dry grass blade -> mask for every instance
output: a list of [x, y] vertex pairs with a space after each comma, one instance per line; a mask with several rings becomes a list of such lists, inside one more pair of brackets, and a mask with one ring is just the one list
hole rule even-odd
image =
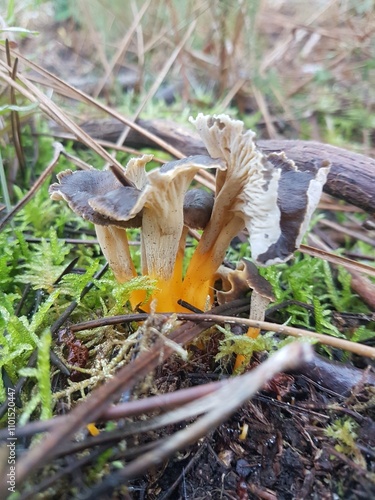
[[[14, 51], [11, 53], [16, 57], [17, 57], [28, 67], [34, 70], [43, 77], [43, 81], [38, 82], [41, 84], [51, 86], [59, 93], [84, 102], [93, 106], [101, 110], [133, 129], [140, 134], [144, 136], [158, 146], [177, 158], [183, 158], [185, 155], [165, 141], [137, 124], [134, 123], [119, 113], [107, 106], [98, 102], [90, 96], [68, 84], [51, 73]], [[65, 130], [67, 128], [59, 122], [58, 122]], [[4, 50], [2, 46], [0, 44], [0, 50]], [[37, 101], [31, 98], [32, 102], [37, 102]], [[105, 161], [110, 161], [107, 157]], [[29, 82], [32, 80], [29, 77]], [[76, 135], [74, 131], [71, 132]]]
[[[22, 145], [20, 125], [19, 115], [17, 111], [11, 110], [11, 117], [12, 135], [15, 149], [17, 157], [21, 170], [25, 171], [26, 163]], [[10, 51], [9, 42], [10, 41], [6, 40], [6, 55], [8, 66], [11, 66], [11, 58]], [[14, 62], [13, 68], [9, 75], [15, 80], [16, 79], [18, 63], [17, 57]], [[16, 105], [16, 98], [15, 93], [13, 88], [10, 88], [10, 101], [12, 105]]]
[[211, 180], [207, 180], [204, 176], [200, 175], [203, 171], [202, 169], [199, 174], [196, 174], [194, 178], [196, 182], [209, 189], [213, 192], [215, 192], [215, 183], [210, 181]]
[[63, 149], [60, 153], [65, 157], [72, 163], [76, 165], [79, 169], [84, 170], [94, 170], [94, 167], [93, 167], [85, 162], [79, 158], [70, 154]]
[[[158, 75], [150, 89], [132, 117], [132, 121], [134, 121], [138, 118], [148, 101], [150, 101], [156, 93], [176, 59], [193, 32], [195, 27], [195, 23], [193, 22], [188, 29], [180, 43], [176, 47], [171, 55], [166, 62], [164, 66]], [[118, 139], [116, 145], [118, 146], [123, 144], [129, 132], [130, 129], [128, 125], [124, 130]]]
[[335, 230], [340, 234], [344, 234], [356, 240], [362, 241], [375, 248], [375, 239], [371, 238], [367, 236], [362, 232], [348, 228], [342, 225], [328, 219], [323, 219], [319, 221], [319, 224]]
[[[325, 250], [320, 249], [307, 245], [301, 244], [298, 250], [303, 253], [315, 257], [320, 258], [334, 264], [339, 265], [351, 270], [364, 273], [370, 276], [375, 277], [375, 268], [370, 266], [353, 260], [348, 258], [337, 255], [332, 252]], [[313, 240], [313, 235], [310, 235], [309, 238]]]
[[151, 0], [147, 0], [143, 5], [127, 31], [119, 47], [111, 61], [108, 65], [105, 73], [102, 79], [98, 83], [93, 94], [94, 98], [98, 97], [108, 79], [111, 75], [116, 65], [126, 52], [129, 46], [134, 33], [139, 25], [142, 18], [146, 12], [150, 5]]
[[252, 92], [257, 103], [258, 107], [261, 112], [270, 138], [275, 140], [278, 136], [275, 126], [273, 125], [273, 121], [270, 114], [266, 101], [263, 95], [257, 87], [253, 85], [252, 88]]
[[61, 153], [62, 153], [63, 147], [60, 143], [54, 143], [54, 155], [50, 163], [34, 184], [27, 193], [7, 215], [0, 223], [0, 232], [5, 226], [23, 207], [32, 197], [41, 186], [45, 180], [51, 173], [58, 161]]
[[0, 61], [0, 66], [3, 71], [0, 71], [0, 78], [1, 78], [21, 94], [32, 102], [38, 103], [40, 108], [44, 113], [55, 121], [65, 130], [70, 132], [84, 144], [93, 150], [107, 162], [115, 163], [122, 167], [115, 159], [80, 127], [60, 108], [33, 84], [26, 78], [22, 75], [18, 73], [18, 79], [24, 86], [19, 84], [5, 73], [10, 69], [4, 62]]
[[229, 107], [231, 102], [237, 94], [245, 84], [247, 80], [248, 79], [242, 78], [239, 79], [239, 80], [235, 82], [229, 90], [226, 95], [218, 106], [220, 109], [224, 110]]
[[[375, 271], [373, 267], [361, 263], [357, 263], [357, 270], [354, 266], [343, 263], [342, 265], [346, 267], [347, 271], [351, 276], [351, 287], [354, 292], [358, 294], [365, 303], [369, 306], [371, 310], [375, 310], [375, 286], [370, 279], [360, 273], [363, 272], [373, 276], [373, 272], [367, 272], [366, 268]], [[308, 240], [315, 244], [314, 252], [322, 252], [329, 254], [330, 247], [325, 243], [315, 234], [309, 234]], [[340, 258], [350, 261], [350, 259], [343, 257]], [[321, 257], [328, 261], [329, 261], [329, 258]]]

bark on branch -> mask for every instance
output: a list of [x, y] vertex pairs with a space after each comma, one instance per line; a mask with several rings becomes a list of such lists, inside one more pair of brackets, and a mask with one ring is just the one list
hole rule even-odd
[[[258, 146], [266, 153], [284, 151], [288, 157], [292, 159], [302, 168], [307, 167], [311, 160], [322, 159], [331, 160], [332, 166], [324, 191], [336, 197], [363, 209], [371, 214], [375, 214], [375, 159], [344, 149], [318, 142], [297, 140], [258, 140]], [[207, 153], [200, 139], [193, 130], [169, 121], [155, 119], [157, 120], [138, 120], [137, 124], [166, 141], [182, 152], [186, 156]], [[94, 137], [115, 142], [120, 135], [124, 126], [116, 121], [107, 120], [99, 126], [97, 122], [91, 122], [84, 125], [84, 130]], [[136, 148], [149, 147], [156, 147], [151, 141], [139, 133], [131, 129], [126, 140], [126, 145]]]

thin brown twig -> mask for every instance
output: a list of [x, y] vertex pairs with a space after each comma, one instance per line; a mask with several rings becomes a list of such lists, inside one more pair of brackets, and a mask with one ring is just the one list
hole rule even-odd
[[[375, 277], [375, 268], [371, 266], [355, 261], [346, 257], [343, 257], [332, 252], [307, 245], [301, 244], [298, 250], [305, 254], [315, 257], [320, 258], [332, 263], [351, 269], [355, 271], [364, 273], [370, 276]], [[313, 238], [312, 234], [308, 238]]]
[[[118, 404], [108, 407], [97, 422], [104, 422], [110, 420], [118, 420], [127, 417], [135, 416], [154, 411], [167, 411], [207, 395], [219, 389], [227, 381], [220, 381], [218, 382], [213, 382], [183, 389], [176, 391]], [[20, 438], [29, 436], [43, 432], [50, 432], [64, 421], [65, 416], [58, 416], [48, 420], [30, 422], [21, 427], [17, 427], [15, 431], [15, 437]], [[0, 440], [5, 439], [9, 434], [4, 430], [0, 430]]]
[[[67, 238], [61, 238], [59, 239], [63, 241], [67, 244], [78, 245], [82, 244], [83, 245], [99, 245], [99, 244], [98, 240], [94, 238], [93, 239], [89, 239]], [[46, 241], [46, 242], [50, 241], [49, 238], [39, 238], [27, 237], [26, 236], [25, 241], [31, 243], [39, 243], [42, 241]], [[140, 245], [140, 241], [130, 241], [127, 243], [131, 246], [138, 246]]]
[[88, 164], [79, 158], [74, 156], [69, 153], [64, 149], [62, 149], [61, 154], [71, 162], [76, 165], [76, 166], [82, 170], [96, 170], [92, 166]]
[[335, 230], [340, 233], [345, 234], [349, 236], [355, 240], [360, 240], [375, 248], [375, 239], [369, 237], [362, 232], [353, 230], [335, 222], [327, 219], [323, 219], [319, 221], [319, 225], [320, 224]]
[[[294, 327], [261, 321], [257, 321], [249, 319], [215, 315], [207, 313], [201, 314], [196, 314], [186, 313], [188, 314], [177, 313], [176, 317], [181, 320], [194, 321], [205, 321], [217, 323], [239, 324], [257, 328], [266, 331], [272, 331], [279, 334], [288, 335], [299, 338], [314, 339], [320, 343], [365, 356], [375, 359], [375, 348], [347, 340]], [[71, 329], [74, 332], [107, 325], [118, 324], [127, 321], [137, 321], [136, 315], [126, 316], [120, 316], [84, 322], [72, 326]], [[139, 319], [140, 322], [145, 319], [143, 315], [139, 315], [144, 319]]]
[[353, 205], [341, 205], [337, 203], [336, 204], [332, 203], [322, 202], [323, 201], [319, 202], [318, 207], [321, 210], [326, 210], [342, 212], [364, 213], [364, 210], [360, 208]]
[[[13, 110], [11, 112], [11, 123], [13, 140], [16, 153], [18, 161], [22, 171], [25, 171], [26, 163], [22, 145], [22, 144], [19, 115], [17, 111]], [[5, 45], [6, 49], [6, 55], [8, 66], [12, 67], [9, 43], [8, 38]], [[13, 68], [9, 73], [11, 77], [15, 80], [16, 79], [18, 63], [18, 58], [15, 58]], [[15, 93], [13, 88], [11, 86], [10, 91], [10, 101], [13, 106], [17, 104]]]

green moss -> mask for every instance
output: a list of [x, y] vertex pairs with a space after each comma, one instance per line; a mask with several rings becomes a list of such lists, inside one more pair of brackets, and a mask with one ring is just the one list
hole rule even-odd
[[356, 445], [358, 424], [353, 419], [348, 417], [348, 418], [337, 419], [336, 421], [325, 429], [325, 435], [334, 439], [335, 443], [335, 449], [339, 452], [345, 454], [351, 458], [362, 467], [366, 469], [366, 462], [362, 454]]

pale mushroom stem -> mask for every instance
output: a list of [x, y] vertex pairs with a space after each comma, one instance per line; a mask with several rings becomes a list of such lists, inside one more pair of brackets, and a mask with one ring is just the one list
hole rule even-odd
[[107, 226], [95, 225], [95, 228], [98, 240], [103, 253], [118, 282], [123, 283], [131, 279], [137, 275], [130, 253], [126, 230], [113, 225]]
[[185, 253], [186, 239], [189, 227], [184, 226], [180, 239], [178, 250], [176, 258], [172, 277], [166, 281], [159, 280], [160, 292], [155, 295], [163, 311], [178, 312], [186, 312], [186, 309], [178, 305], [177, 301], [182, 297], [182, 285], [183, 263], [184, 255]]
[[[182, 279], [183, 263], [188, 227], [184, 226], [180, 240], [178, 249], [171, 277], [167, 279], [163, 279], [160, 275], [153, 275], [151, 271], [148, 273], [152, 279], [157, 281], [157, 287], [152, 296], [152, 299], [156, 299], [153, 306], [156, 312], [186, 312], [186, 309], [178, 305], [177, 302], [181, 297], [182, 291]], [[133, 308], [142, 303], [142, 309], [150, 313], [150, 302], [146, 303], [143, 303], [146, 298], [146, 292], [142, 290], [133, 292], [130, 300]], [[143, 257], [144, 266], [146, 265], [145, 255]], [[145, 274], [144, 268], [142, 268], [142, 272]]]
[[[269, 297], [264, 297], [258, 293], [254, 289], [251, 296], [250, 309], [250, 314], [249, 319], [256, 321], [264, 321], [265, 317], [265, 313], [270, 301]], [[254, 339], [258, 337], [260, 333], [260, 329], [255, 327], [249, 327], [249, 328], [246, 334], [248, 337]], [[238, 354], [235, 363], [234, 367], [234, 371], [236, 371], [242, 367], [245, 361], [245, 357], [241, 354]]]

